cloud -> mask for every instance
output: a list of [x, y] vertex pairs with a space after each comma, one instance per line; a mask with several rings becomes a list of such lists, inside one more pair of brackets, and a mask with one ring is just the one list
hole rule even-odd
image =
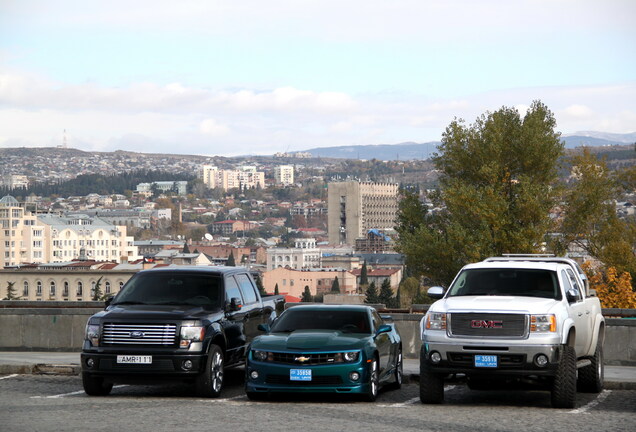
[[215, 119], [210, 118], [202, 121], [199, 128], [202, 133], [207, 135], [216, 136], [225, 135], [229, 133], [230, 129], [226, 126], [218, 123]]

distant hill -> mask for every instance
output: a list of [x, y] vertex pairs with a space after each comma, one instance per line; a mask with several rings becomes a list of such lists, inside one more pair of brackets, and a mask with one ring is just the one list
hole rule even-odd
[[[339, 146], [316, 148], [304, 150], [315, 157], [349, 159], [360, 159], [369, 160], [373, 159], [384, 160], [416, 160], [427, 159], [436, 152], [439, 141], [423, 143], [407, 142], [396, 144], [362, 145]], [[631, 144], [636, 142], [636, 132], [627, 134], [616, 134], [587, 131], [561, 136], [566, 148], [571, 149], [583, 146], [592, 147], [601, 147]]]

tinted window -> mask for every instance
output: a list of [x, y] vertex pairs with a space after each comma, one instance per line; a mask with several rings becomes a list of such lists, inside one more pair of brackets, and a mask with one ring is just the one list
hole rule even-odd
[[380, 326], [384, 323], [382, 319], [375, 309], [373, 312], [372, 310], [372, 317], [374, 330], [377, 331]]
[[111, 304], [140, 304], [159, 305], [164, 304], [202, 306], [207, 308], [218, 307], [222, 305], [222, 298], [221, 279], [216, 276], [193, 273], [177, 273], [158, 272], [154, 273], [140, 273], [136, 275], [127, 282]]
[[244, 274], [236, 275], [236, 278], [244, 298], [245, 304], [249, 304], [253, 303], [257, 301], [257, 296], [255, 292], [255, 289], [250, 280], [248, 276]]
[[461, 272], [457, 279], [450, 288], [449, 296], [521, 296], [550, 298], [560, 300], [562, 297], [558, 285], [556, 272], [547, 270], [525, 269], [469, 269]]
[[304, 310], [301, 308], [291, 308], [284, 312], [274, 323], [271, 330], [273, 332], [291, 332], [297, 330], [339, 330], [343, 332], [359, 333], [363, 333], [367, 334], [371, 332], [369, 319], [367, 311], [328, 310]]
[[233, 277], [228, 277], [225, 282], [226, 297], [226, 301], [230, 302], [231, 298], [238, 298], [243, 305], [244, 302], [242, 296], [237, 283]]
[[574, 301], [579, 301], [581, 298], [580, 292], [577, 288], [577, 287], [573, 286], [567, 273], [563, 270], [561, 272], [561, 276], [563, 280], [563, 284], [566, 294], [569, 290], [573, 289], [577, 293], [576, 300]]

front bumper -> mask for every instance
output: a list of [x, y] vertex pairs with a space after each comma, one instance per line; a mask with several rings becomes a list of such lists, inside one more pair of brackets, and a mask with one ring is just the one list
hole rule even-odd
[[[461, 373], [469, 375], [548, 376], [554, 375], [560, 359], [561, 345], [555, 344], [520, 345], [492, 344], [486, 345], [467, 342], [459, 343], [424, 342], [420, 353], [422, 362], [426, 362], [431, 372], [448, 374], [453, 373]], [[496, 356], [497, 360], [496, 367], [488, 367], [476, 366], [475, 355]], [[540, 366], [538, 360], [541, 355], [547, 357], [547, 364]], [[440, 361], [434, 362], [430, 356], [434, 353], [439, 353]]]
[[[204, 370], [207, 359], [205, 353], [195, 354], [188, 353], [178, 354], [165, 354], [142, 352], [133, 353], [129, 352], [106, 353], [102, 352], [81, 352], [81, 363], [82, 371], [97, 376], [109, 378], [114, 381], [120, 379], [150, 380], [169, 379], [185, 379], [193, 377], [199, 374]], [[152, 364], [121, 364], [117, 362], [117, 355], [152, 355]]]
[[[314, 393], [345, 393], [360, 394], [367, 393], [369, 388], [369, 376], [367, 363], [360, 360], [350, 363], [346, 363], [323, 365], [297, 365], [255, 361], [249, 357], [246, 368], [245, 388], [247, 392], [291, 392]], [[291, 369], [311, 369], [311, 381], [294, 381], [290, 379]], [[352, 373], [356, 373], [359, 377], [356, 381], [351, 378]], [[251, 377], [254, 371], [258, 373], [258, 378]]]

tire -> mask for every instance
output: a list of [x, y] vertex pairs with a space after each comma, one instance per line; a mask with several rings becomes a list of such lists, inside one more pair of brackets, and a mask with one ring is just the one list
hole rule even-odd
[[420, 361], [420, 384], [419, 388], [420, 392], [420, 399], [423, 404], [441, 404], [444, 400], [444, 379], [443, 375], [437, 374], [431, 371], [430, 366], [424, 356], [421, 356]]
[[364, 397], [367, 402], [373, 402], [376, 400], [379, 390], [378, 360], [375, 357], [369, 365], [369, 383], [368, 390]]
[[85, 393], [90, 396], [105, 396], [111, 393], [113, 385], [112, 383], [105, 383], [104, 378], [96, 377], [91, 374], [87, 372], [82, 372], [82, 382]]
[[396, 363], [394, 373], [394, 382], [389, 385], [388, 388], [397, 390], [402, 387], [403, 379], [403, 358], [402, 349], [398, 348]]
[[597, 345], [594, 355], [591, 359], [591, 365], [583, 367], [578, 370], [577, 388], [579, 392], [596, 393], [600, 393], [604, 387], [604, 364], [603, 349], [601, 345]]
[[215, 398], [220, 396], [223, 387], [224, 373], [224, 356], [223, 352], [219, 346], [211, 343], [209, 353], [206, 363], [205, 371], [196, 378], [195, 384], [197, 393], [200, 397]]
[[551, 400], [553, 408], [574, 408], [576, 403], [577, 371], [576, 366], [576, 356], [574, 348], [569, 346], [564, 346], [561, 353], [561, 358], [557, 368], [556, 374], [554, 378], [551, 393]]

